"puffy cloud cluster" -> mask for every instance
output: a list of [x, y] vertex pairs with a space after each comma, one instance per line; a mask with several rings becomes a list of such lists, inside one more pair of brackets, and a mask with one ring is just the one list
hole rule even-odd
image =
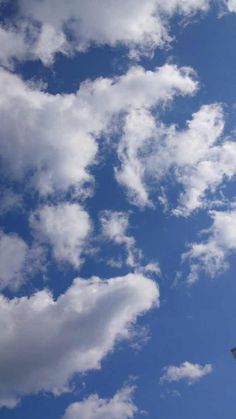
[[203, 366], [199, 364], [194, 364], [187, 361], [185, 361], [179, 366], [171, 366], [165, 367], [163, 376], [161, 378], [161, 382], [177, 382], [182, 380], [188, 382], [186, 383], [191, 384], [197, 381], [205, 376], [209, 374], [213, 371], [213, 368], [211, 364], [207, 364]]
[[225, 179], [231, 180], [236, 173], [236, 146], [235, 142], [222, 139], [224, 124], [224, 114], [220, 104], [203, 105], [192, 117], [185, 129], [178, 130], [175, 125], [167, 126], [157, 120], [151, 112], [144, 109], [131, 111], [126, 117], [121, 141], [118, 148], [118, 154], [122, 165], [116, 170], [116, 177], [126, 188], [131, 201], [140, 206], [152, 205], [150, 194], [155, 188], [160, 191], [160, 187], [167, 176], [173, 177], [177, 184], [181, 186], [182, 191], [179, 196], [178, 205], [174, 211], [175, 215], [188, 215], [195, 210], [207, 205], [207, 192], [214, 192]]
[[67, 409], [62, 419], [112, 419], [126, 419], [133, 418], [137, 411], [136, 407], [132, 401], [133, 387], [125, 387], [119, 391], [110, 399], [103, 399], [99, 398], [97, 394], [91, 396], [83, 401], [71, 404]]
[[[43, 63], [47, 65], [52, 63], [56, 53], [70, 54], [76, 51], [85, 51], [91, 44], [116, 46], [122, 44], [128, 47], [133, 55], [146, 54], [158, 47], [162, 47], [172, 41], [169, 32], [169, 22], [176, 15], [186, 19], [199, 12], [206, 12], [210, 5], [210, 0], [169, 0], [164, 2], [160, 0], [125, 0], [119, 1], [119, 5], [115, 0], [105, 0], [101, 1], [91, 0], [88, 4], [87, 0], [44, 0], [40, 1], [34, 0], [18, 0], [18, 11], [14, 25], [2, 25], [0, 33], [0, 40], [4, 41], [4, 46], [1, 50], [0, 57], [2, 64], [11, 65], [14, 59], [24, 60], [29, 59], [41, 59]], [[66, 36], [69, 32], [70, 36]]]
[[198, 243], [192, 243], [188, 252], [183, 255], [183, 260], [188, 260], [190, 264], [190, 272], [188, 276], [188, 282], [193, 283], [197, 281], [201, 271], [205, 271], [209, 277], [213, 277], [223, 272], [228, 266], [227, 259], [236, 249], [236, 211], [234, 207], [230, 210], [226, 211], [212, 211], [210, 214], [213, 221], [211, 226], [209, 229], [201, 232], [207, 235], [207, 239]]
[[[177, 95], [193, 94], [198, 86], [191, 69], [167, 65], [152, 71], [146, 71], [137, 65], [118, 78], [101, 78], [83, 83], [77, 93], [65, 95], [52, 95], [25, 82], [15, 75], [3, 69], [0, 70], [0, 85], [1, 91], [0, 108], [1, 168], [3, 176], [22, 183], [27, 179], [27, 187], [36, 190], [43, 198], [43, 204], [31, 215], [30, 223], [34, 236], [40, 243], [50, 245], [55, 260], [68, 262], [79, 268], [85, 243], [91, 229], [88, 215], [78, 204], [64, 203], [69, 191], [81, 197], [91, 181], [90, 168], [97, 161], [98, 138], [109, 130], [113, 117], [125, 113], [131, 109], [150, 108], [170, 102]], [[158, 303], [158, 286], [146, 277], [145, 271], [105, 282], [95, 278], [85, 281], [77, 280], [56, 302], [47, 291], [42, 291], [29, 298], [25, 297], [8, 300], [1, 296], [0, 307], [1, 336], [0, 341], [0, 397], [1, 405], [11, 407], [24, 395], [44, 391], [50, 391], [56, 394], [67, 390], [73, 374], [99, 367], [104, 356], [113, 349], [116, 341], [130, 336], [130, 327], [137, 317]], [[25, 271], [31, 248], [20, 237], [6, 237], [2, 235], [3, 256], [1, 266], [3, 287], [15, 284], [20, 285], [25, 279]], [[44, 203], [49, 198], [56, 198], [55, 202], [62, 198], [61, 204]], [[152, 266], [147, 271], [157, 269]], [[31, 266], [37, 266], [34, 260]]]
[[52, 247], [52, 253], [54, 258], [59, 262], [67, 262], [78, 268], [81, 263], [81, 255], [86, 245], [89, 234], [91, 231], [91, 222], [88, 214], [79, 204], [71, 203], [61, 203], [56, 206], [46, 205], [37, 210], [35, 213], [31, 214], [30, 220], [30, 224], [38, 240], [43, 243], [48, 244]]
[[29, 86], [18, 77], [2, 69], [0, 73], [0, 84], [2, 93], [0, 101], [0, 122], [2, 170], [13, 179], [22, 180], [27, 174], [31, 174], [31, 183], [43, 196], [56, 192], [65, 192], [72, 187], [75, 193], [80, 194], [91, 180], [89, 168], [95, 162], [98, 148], [97, 139], [108, 129], [113, 116], [127, 111], [124, 122], [123, 135], [118, 147], [118, 153], [122, 166], [116, 170], [116, 176], [120, 183], [126, 186], [133, 201], [142, 206], [150, 204], [148, 179], [153, 178], [157, 184], [173, 169], [176, 180], [185, 188], [179, 200], [178, 213], [186, 214], [204, 205], [205, 192], [216, 188], [226, 178], [232, 178], [235, 173], [235, 143], [230, 141], [218, 142], [223, 132], [223, 112], [220, 105], [212, 105], [204, 106], [194, 114], [186, 129], [180, 131], [174, 126], [166, 126], [153, 116], [151, 108], [169, 101], [179, 94], [185, 95], [195, 93], [198, 84], [193, 78], [190, 69], [176, 67], [172, 65], [165, 65], [153, 71], [146, 71], [140, 67], [133, 67], [125, 75], [112, 79], [101, 78], [91, 82], [85, 82], [76, 94], [54, 96]]
[[0, 406], [14, 407], [21, 396], [42, 391], [47, 391], [59, 394], [69, 389], [70, 380], [75, 373], [79, 373], [98, 368], [105, 355], [113, 349], [117, 341], [129, 338], [132, 326], [139, 315], [159, 304], [159, 292], [157, 284], [143, 275], [129, 274], [125, 276], [104, 280], [94, 277], [89, 280], [76, 279], [69, 289], [55, 301], [47, 290], [40, 291], [29, 297], [16, 298], [9, 300], [0, 295], [0, 324], [1, 328], [0, 341]]
[[99, 78], [92, 82], [84, 82], [77, 93], [64, 95], [52, 95], [33, 87], [22, 81], [19, 77], [0, 68], [0, 87], [1, 91], [0, 106], [0, 120], [1, 166], [3, 174], [18, 181], [24, 180], [26, 175], [30, 176], [29, 185], [33, 186], [40, 194], [45, 196], [57, 192], [63, 193], [71, 189], [78, 195], [88, 189], [88, 183], [92, 181], [89, 171], [90, 166], [96, 162], [96, 156], [98, 149], [97, 139], [107, 131], [114, 115], [118, 115], [130, 109], [151, 108], [155, 105], [160, 105], [171, 100], [177, 95], [194, 94], [197, 84], [193, 78], [192, 70], [188, 68], [178, 68], [173, 65], [165, 65], [153, 71], [146, 71], [140, 66], [133, 67], [125, 74], [116, 78]]

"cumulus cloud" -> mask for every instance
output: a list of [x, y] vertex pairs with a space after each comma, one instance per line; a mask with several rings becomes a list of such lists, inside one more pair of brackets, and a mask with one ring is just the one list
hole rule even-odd
[[150, 111], [145, 109], [133, 110], [126, 116], [122, 138], [117, 150], [122, 165], [116, 171], [116, 177], [127, 189], [129, 197], [134, 204], [141, 206], [153, 205], [149, 195], [156, 189], [162, 195], [166, 177], [174, 178], [175, 182], [181, 186], [182, 191], [179, 196], [178, 204], [174, 211], [175, 215], [188, 215], [195, 210], [207, 205], [207, 192], [214, 192], [223, 181], [232, 179], [236, 172], [236, 146], [235, 142], [222, 138], [224, 126], [224, 116], [222, 106], [218, 104], [202, 105], [199, 111], [193, 114], [192, 119], [188, 121], [185, 129], [180, 130], [174, 125], [167, 126], [161, 123]]
[[96, 277], [86, 280], [77, 278], [68, 290], [55, 301], [52, 296], [47, 290], [40, 291], [29, 297], [15, 298], [11, 300], [1, 296], [0, 301], [0, 324], [1, 328], [0, 341], [0, 406], [13, 407], [23, 395], [45, 391], [52, 392], [56, 395], [68, 390], [73, 374], [99, 368], [102, 360], [108, 352], [112, 351], [117, 341], [129, 338], [133, 325], [138, 317], [153, 307], [159, 305], [159, 292], [157, 284], [144, 276], [136, 274], [129, 274], [123, 277], [102, 280]]
[[125, 74], [116, 78], [99, 78], [92, 82], [88, 81], [83, 83], [77, 93], [64, 95], [52, 95], [33, 87], [22, 81], [19, 77], [0, 68], [0, 87], [1, 91], [0, 108], [1, 167], [3, 175], [19, 181], [29, 175], [29, 184], [37, 189], [40, 194], [45, 196], [57, 192], [63, 193], [72, 188], [75, 194], [88, 193], [88, 185], [92, 180], [89, 171], [90, 166], [96, 162], [96, 156], [98, 149], [97, 139], [107, 131], [113, 117], [130, 109], [151, 108], [155, 105], [160, 105], [171, 100], [177, 95], [184, 95], [193, 94], [196, 90], [197, 84], [193, 77], [193, 71], [188, 68], [178, 68], [173, 65], [165, 65], [152, 71], [146, 71], [141, 67], [137, 66], [133, 67]]
[[21, 61], [40, 59], [44, 65], [48, 66], [52, 64], [54, 60], [55, 54], [60, 52], [66, 55], [69, 55], [69, 48], [67, 45], [65, 35], [61, 32], [56, 32], [52, 26], [45, 24], [40, 29], [32, 24], [21, 21], [18, 25], [4, 25], [0, 26], [0, 41], [1, 45], [0, 56], [0, 61], [2, 65], [10, 69], [14, 68], [15, 61]]
[[62, 419], [112, 419], [124, 419], [133, 418], [137, 410], [137, 409], [132, 400], [133, 391], [133, 387], [125, 387], [119, 391], [110, 399], [103, 399], [99, 398], [97, 394], [92, 395], [88, 398], [80, 402], [74, 403], [69, 406], [66, 411]]
[[53, 257], [60, 262], [67, 262], [78, 268], [82, 262], [81, 255], [86, 245], [88, 237], [92, 228], [90, 219], [88, 214], [79, 204], [73, 203], [61, 203], [55, 206], [45, 205], [30, 216], [30, 224], [38, 240], [51, 246]]
[[[145, 54], [149, 53], [157, 47], [163, 47], [171, 41], [171, 37], [169, 33], [169, 22], [176, 15], [186, 19], [199, 12], [206, 12], [210, 5], [210, 0], [169, 0], [164, 2], [160, 0], [132, 0], [120, 1], [119, 6], [115, 0], [104, 0], [99, 2], [92, 0], [89, 3], [85, 0], [43, 0], [39, 2], [35, 0], [18, 0], [18, 13], [15, 19], [14, 26], [2, 26], [0, 36], [7, 41], [7, 45], [1, 50], [0, 57], [3, 64], [9, 64], [16, 58], [21, 60], [30, 59], [41, 59], [45, 65], [53, 63], [54, 55], [58, 52], [66, 54], [71, 52], [84, 51], [92, 44], [116, 46], [122, 44], [128, 47], [133, 55]], [[66, 36], [69, 32], [70, 36]]]
[[0, 289], [8, 288], [13, 290], [17, 290], [30, 276], [40, 268], [40, 263], [42, 259], [42, 252], [40, 248], [36, 246], [29, 247], [27, 243], [21, 238], [16, 234], [11, 233], [7, 234], [0, 230]]
[[25, 174], [33, 173], [31, 180], [32, 183], [40, 193], [46, 195], [56, 190], [63, 191], [72, 186], [79, 188], [83, 182], [89, 181], [89, 175], [86, 168], [93, 160], [97, 151], [97, 146], [92, 136], [87, 132], [83, 130], [83, 118], [86, 118], [86, 108], [77, 111], [77, 100], [76, 95], [62, 96], [58, 95], [54, 96], [31, 88], [16, 76], [1, 69], [0, 74], [0, 82], [2, 93], [0, 101], [1, 141], [2, 171], [17, 180], [24, 179]]
[[189, 384], [191, 384], [199, 380], [213, 371], [213, 368], [211, 364], [207, 364], [203, 366], [199, 364], [194, 364], [187, 361], [185, 361], [179, 366], [171, 366], [165, 367], [163, 376], [161, 377], [160, 381], [163, 382], [167, 381], [168, 382], [174, 382], [185, 381]]
[[207, 238], [201, 242], [197, 243], [193, 243], [189, 245], [189, 249], [183, 256], [183, 261], [187, 260], [190, 264], [190, 272], [188, 276], [188, 282], [193, 283], [198, 280], [200, 272], [203, 271], [212, 278], [224, 272], [228, 267], [227, 259], [236, 249], [236, 212], [235, 207], [227, 211], [211, 211], [210, 214], [213, 221], [211, 227], [207, 230], [206, 230], [201, 233], [207, 235]]

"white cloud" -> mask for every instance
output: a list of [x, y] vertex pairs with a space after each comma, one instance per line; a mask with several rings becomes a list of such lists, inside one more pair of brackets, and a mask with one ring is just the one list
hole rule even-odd
[[52, 252], [55, 259], [60, 262], [67, 262], [78, 268], [82, 261], [81, 256], [87, 243], [88, 237], [91, 231], [91, 222], [88, 214], [79, 204], [71, 203], [61, 203], [56, 206], [45, 205], [30, 216], [30, 223], [31, 227], [39, 240], [52, 246]]
[[145, 172], [146, 166], [141, 156], [145, 154], [145, 150], [149, 151], [150, 145], [150, 140], [155, 134], [155, 119], [147, 109], [132, 110], [126, 117], [122, 137], [118, 147], [118, 155], [121, 162], [121, 167], [116, 169], [116, 178], [127, 190], [129, 199], [135, 204], [141, 206], [150, 205], [149, 193], [147, 185], [145, 183]]
[[3, 215], [7, 213], [13, 211], [18, 210], [23, 207], [22, 206], [23, 204], [21, 195], [15, 192], [11, 189], [2, 187], [4, 188], [0, 188], [1, 199], [0, 204], [0, 215]]
[[[133, 56], [150, 53], [157, 47], [163, 47], [171, 41], [169, 33], [169, 25], [171, 18], [177, 15], [186, 19], [194, 14], [207, 11], [211, 0], [169, 0], [164, 2], [160, 0], [125, 0], [121, 0], [118, 5], [115, 0], [106, 0], [100, 1], [90, 0], [89, 4], [86, 0], [43, 0], [39, 2], [35, 0], [19, 0], [19, 8], [14, 27], [6, 27], [2, 26], [0, 36], [4, 37], [7, 41], [0, 54], [1, 62], [6, 65], [11, 64], [14, 58], [22, 60], [39, 58], [47, 65], [53, 62], [54, 54], [60, 52], [67, 54], [73, 51], [85, 51], [91, 44], [116, 46], [122, 43], [129, 48]], [[70, 40], [65, 34], [70, 31]]]
[[72, 186], [80, 190], [82, 184], [90, 179], [86, 166], [93, 162], [97, 150], [97, 146], [92, 136], [83, 127], [87, 112], [86, 106], [80, 110], [76, 95], [54, 96], [31, 88], [16, 76], [1, 69], [0, 74], [1, 97], [0, 102], [0, 110], [2, 170], [13, 178], [18, 180], [23, 179], [26, 174], [34, 172], [30, 182], [38, 189], [40, 193], [45, 195], [58, 190], [63, 192]]
[[[103, 238], [116, 244], [124, 247], [126, 252], [126, 258], [125, 262], [127, 266], [133, 267], [135, 271], [144, 275], [146, 274], [150, 276], [157, 276], [161, 275], [160, 265], [156, 262], [150, 262], [145, 265], [143, 263], [143, 259], [144, 259], [142, 251], [136, 246], [136, 242], [135, 238], [128, 233], [129, 227], [130, 227], [129, 218], [130, 214], [127, 212], [118, 211], [114, 211], [104, 210], [101, 215], [100, 220], [102, 228], [102, 234]], [[122, 259], [112, 259], [107, 262], [112, 266], [117, 267], [121, 267], [123, 262]]]
[[133, 387], [125, 387], [119, 391], [110, 399], [103, 399], [99, 398], [97, 394], [92, 395], [88, 398], [80, 402], [74, 403], [69, 406], [66, 411], [63, 419], [119, 419], [124, 419], [133, 418], [137, 410], [136, 406], [132, 402]]
[[179, 130], [173, 125], [167, 126], [158, 121], [150, 111], [144, 109], [131, 111], [126, 117], [121, 141], [118, 148], [118, 154], [122, 165], [116, 171], [117, 179], [127, 188], [129, 197], [134, 204], [141, 206], [153, 205], [150, 199], [150, 192], [157, 190], [163, 195], [163, 182], [167, 176], [174, 179], [182, 187], [183, 191], [179, 196], [177, 208], [173, 211], [177, 215], [188, 215], [193, 211], [207, 205], [207, 192], [214, 192], [223, 181], [232, 179], [236, 172], [236, 142], [222, 139], [224, 124], [224, 116], [222, 107], [218, 104], [201, 106], [199, 111], [193, 114], [192, 119], [188, 121], [185, 129]]
[[211, 227], [207, 230], [206, 230], [201, 233], [208, 236], [206, 240], [198, 243], [193, 243], [189, 245], [190, 249], [182, 256], [184, 261], [188, 260], [190, 263], [190, 272], [188, 276], [188, 282], [193, 283], [198, 280], [200, 272], [204, 271], [211, 277], [218, 275], [228, 268], [227, 259], [231, 253], [235, 252], [236, 248], [236, 211], [234, 208], [227, 211], [212, 211], [210, 214], [213, 220]]
[[23, 281], [26, 261], [27, 255], [29, 250], [27, 244], [18, 235], [14, 234], [6, 234], [0, 231], [0, 287], [1, 289], [9, 286], [13, 288], [17, 288]]
[[69, 48], [66, 43], [66, 37], [62, 32], [58, 32], [53, 29], [50, 25], [44, 24], [42, 27], [40, 32], [36, 40], [30, 47], [29, 54], [28, 58], [35, 59], [39, 58], [43, 63], [43, 64], [47, 66], [52, 64], [54, 60], [55, 53], [59, 52], [68, 55], [69, 53]]
[[15, 28], [10, 29], [2, 26], [0, 29], [0, 41], [1, 45], [0, 54], [0, 61], [2, 65], [11, 68], [13, 67], [14, 57], [17, 57], [18, 60], [24, 60], [26, 56], [27, 52], [27, 47], [24, 41], [23, 35]]
[[142, 256], [141, 251], [135, 247], [135, 240], [133, 236], [128, 235], [127, 231], [129, 227], [129, 214], [124, 212], [112, 211], [104, 211], [101, 216], [102, 232], [104, 237], [108, 240], [112, 241], [118, 245], [122, 245], [125, 247], [127, 256], [126, 257], [126, 264], [131, 267], [137, 267]]
[[188, 382], [186, 383], [191, 384], [199, 380], [213, 371], [213, 368], [211, 364], [207, 364], [203, 366], [199, 364], [194, 364], [187, 361], [185, 361], [179, 366], [171, 366], [165, 367], [163, 376], [161, 377], [160, 381], [163, 382], [167, 381], [168, 382], [177, 382], [182, 380]]
[[103, 281], [95, 276], [89, 280], [76, 279], [69, 289], [55, 301], [48, 291], [43, 290], [28, 298], [24, 297], [9, 300], [1, 296], [0, 301], [0, 373], [1, 377], [0, 386], [0, 406], [13, 407], [22, 396], [44, 390], [56, 394], [68, 390], [69, 382], [73, 374], [99, 368], [102, 360], [108, 352], [112, 351], [117, 341], [129, 338], [132, 333], [132, 326], [138, 317], [154, 306], [159, 304], [159, 292], [157, 284], [153, 281], [141, 275], [135, 274], [129, 274], [125, 276]]
[[125, 244], [129, 247], [134, 245], [134, 238], [130, 236], [127, 236], [127, 230], [129, 226], [129, 214], [124, 212], [112, 211], [107, 210], [102, 213], [101, 217], [102, 231], [104, 236], [108, 239], [118, 244]]
[[15, 61], [23, 61], [40, 59], [44, 65], [49, 66], [54, 62], [55, 54], [60, 52], [66, 55], [70, 53], [69, 47], [67, 44], [65, 35], [61, 32], [56, 32], [52, 26], [46, 24], [41, 27], [41, 29], [28, 21], [21, 21], [17, 24], [13, 25], [8, 24], [0, 26], [0, 41], [1, 45], [0, 56], [0, 61], [2, 65], [10, 69], [14, 68]]
[[0, 289], [8, 288], [13, 290], [17, 290], [28, 278], [31, 275], [40, 268], [41, 261], [43, 256], [40, 247], [34, 246], [29, 247], [25, 241], [16, 234], [11, 233], [7, 234], [0, 230]]
[[161, 270], [159, 264], [156, 262], [149, 262], [148, 264], [143, 267], [143, 272], [150, 275], [160, 276], [161, 274]]
[[71, 187], [77, 195], [88, 189], [87, 184], [92, 180], [88, 168], [95, 162], [98, 148], [97, 140], [108, 128], [113, 116], [131, 109], [148, 108], [165, 103], [171, 100], [177, 95], [193, 94], [196, 90], [197, 84], [193, 77], [193, 71], [188, 68], [178, 68], [172, 65], [165, 65], [153, 71], [146, 71], [141, 67], [133, 67], [125, 74], [116, 78], [99, 78], [92, 82], [88, 81], [81, 84], [80, 90], [76, 94], [60, 95], [51, 95], [27, 84], [18, 77], [0, 68], [0, 87], [1, 91], [0, 106], [0, 127], [2, 170], [7, 175], [14, 179], [23, 180], [26, 175], [30, 175], [29, 185], [33, 186], [43, 195], [48, 195], [55, 192], [66, 192]]
[[229, 12], [236, 12], [236, 0], [228, 0], [227, 3], [226, 2]]

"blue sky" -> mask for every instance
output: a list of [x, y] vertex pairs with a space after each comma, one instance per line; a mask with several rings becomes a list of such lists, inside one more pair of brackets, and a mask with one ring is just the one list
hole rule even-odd
[[0, 219], [0, 414], [3, 419], [35, 418], [66, 419], [122, 419], [147, 417], [153, 419], [210, 419], [235, 418], [236, 364], [229, 350], [236, 346], [235, 305], [236, 199], [235, 195], [236, 155], [235, 131], [236, 57], [234, 52], [236, 21], [236, 0], [128, 0], [124, 1], [46, 0], [0, 0], [0, 140], [1, 144]]

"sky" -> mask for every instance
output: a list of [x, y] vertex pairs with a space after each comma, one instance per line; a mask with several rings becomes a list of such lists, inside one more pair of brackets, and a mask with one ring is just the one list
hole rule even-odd
[[230, 351], [236, 344], [236, 284], [235, 280], [236, 260], [236, 141], [236, 60], [235, 49], [236, 27], [236, 0], [230, 0], [92, 0], [0, 0], [0, 296], [0, 419], [186, 419], [235, 419], [236, 363]]

